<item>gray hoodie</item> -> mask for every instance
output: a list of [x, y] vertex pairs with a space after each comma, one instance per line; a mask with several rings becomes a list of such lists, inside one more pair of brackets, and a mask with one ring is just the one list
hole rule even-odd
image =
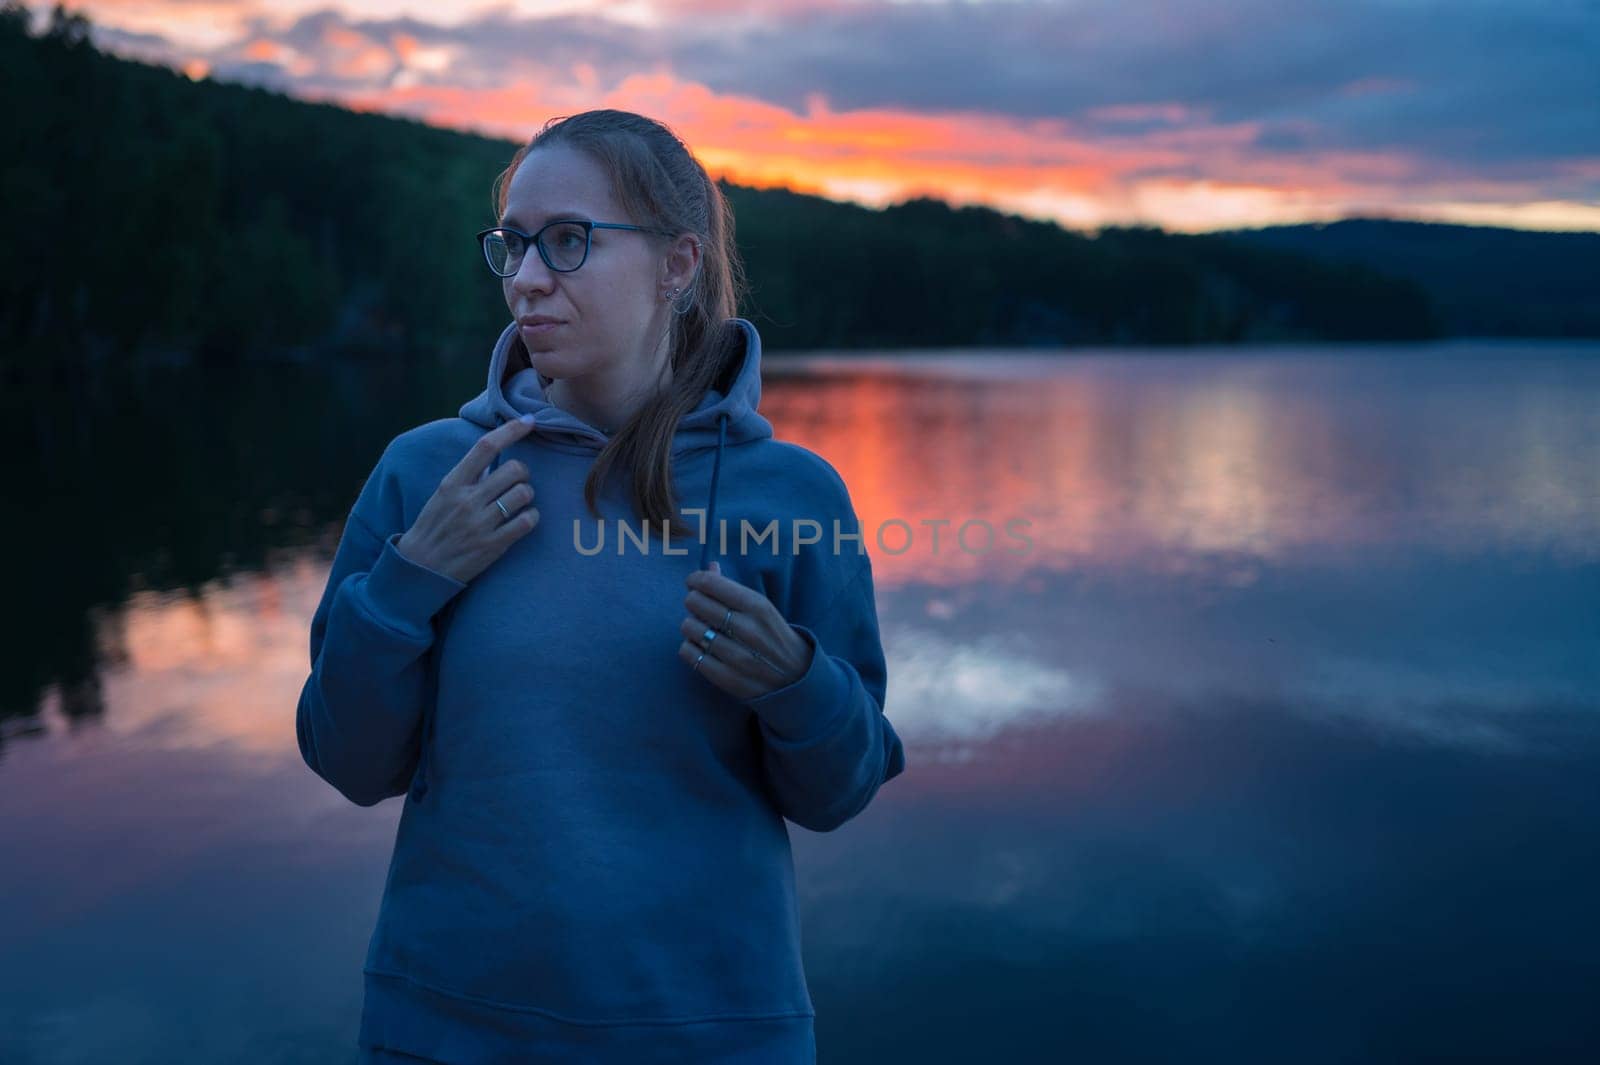
[[[449, 417], [404, 432], [389, 444], [355, 502], [311, 628], [311, 664], [296, 716], [302, 756], [317, 774], [362, 806], [407, 794], [366, 968], [361, 1041], [449, 1061], [814, 1061], [813, 1007], [804, 976], [787, 823], [831, 832], [862, 811], [883, 783], [904, 771], [904, 747], [883, 712], [887, 686], [869, 559], [845, 484], [822, 457], [775, 437], [760, 412], [760, 338], [750, 321], [729, 319], [743, 348], [726, 393], [714, 388], [679, 424], [672, 446], [673, 479], [690, 525], [705, 502], [704, 544], [661, 543], [659, 525], [644, 539], [618, 477], [601, 490], [597, 523], [582, 501], [582, 483], [606, 436], [546, 400], [538, 373], [524, 368], [502, 384], [515, 323], [495, 343], [485, 390]], [[445, 474], [487, 429], [530, 412], [535, 429], [503, 453], [528, 465], [541, 522], [468, 584], [412, 563], [395, 546]], [[764, 595], [812, 650], [809, 669], [794, 683], [747, 701], [730, 696], [679, 658], [687, 572], [714, 552], [725, 575]]]

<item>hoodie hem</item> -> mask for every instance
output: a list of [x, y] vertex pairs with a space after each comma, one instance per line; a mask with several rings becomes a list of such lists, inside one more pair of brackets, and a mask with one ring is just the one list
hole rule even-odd
[[532, 1061], [582, 1061], [596, 1065], [661, 1059], [669, 1050], [673, 1060], [704, 1062], [771, 1062], [786, 1065], [815, 1065], [814, 1010], [755, 1014], [726, 1014], [671, 1018], [578, 1020], [536, 1007], [511, 1004], [431, 986], [404, 974], [367, 967], [363, 970], [366, 992], [359, 1033], [359, 1045], [394, 1049], [459, 1065], [488, 1065]]

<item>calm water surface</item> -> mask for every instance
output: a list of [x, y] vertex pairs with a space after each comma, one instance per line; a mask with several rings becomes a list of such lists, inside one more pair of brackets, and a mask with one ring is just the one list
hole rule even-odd
[[[1595, 1061], [1600, 1048], [1600, 468], [1600, 344], [1455, 343], [1439, 345], [1224, 349], [770, 363], [764, 409], [780, 435], [817, 450], [843, 474], [869, 533], [890, 672], [887, 711], [907, 745], [908, 768], [844, 829], [823, 836], [792, 826], [821, 1063], [1017, 1061]], [[82, 383], [2, 401], [10, 494], [0, 518], [15, 588], [0, 688], [0, 1062], [353, 1062], [363, 963], [401, 804], [352, 807], [301, 763], [293, 729], [312, 616], [347, 507], [390, 436], [456, 409], [483, 381], [477, 365], [400, 375], [370, 366]], [[1028, 551], [1002, 531], [1023, 519]]]

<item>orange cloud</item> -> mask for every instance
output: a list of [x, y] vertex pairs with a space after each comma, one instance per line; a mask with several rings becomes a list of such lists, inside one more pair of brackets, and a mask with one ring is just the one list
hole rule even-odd
[[660, 117], [689, 142], [712, 175], [759, 187], [784, 187], [831, 196], [887, 201], [924, 193], [991, 203], [1009, 194], [1021, 200], [1051, 191], [1068, 196], [1110, 188], [1130, 166], [1180, 162], [1187, 156], [1177, 149], [1108, 148], [1078, 134], [1065, 122], [1007, 122], [984, 114], [925, 115], [887, 109], [834, 113], [820, 94], [810, 97], [803, 115], [766, 102], [717, 93], [659, 70], [631, 75], [607, 92], [595, 92], [588, 76], [577, 87], [550, 79], [527, 80], [489, 89], [418, 85], [340, 98], [345, 105], [365, 111], [406, 113], [435, 124], [474, 129], [490, 135], [518, 139], [531, 135], [547, 117], [593, 107], [620, 107]]
[[329, 23], [323, 28], [322, 41], [330, 47], [338, 49], [355, 49], [364, 47], [368, 42], [365, 36], [344, 26]]
[[278, 61], [284, 56], [286, 49], [276, 41], [259, 37], [246, 45], [242, 51], [245, 58], [252, 60], [271, 62]]
[[390, 43], [396, 54], [402, 62], [407, 62], [416, 54], [419, 48], [419, 44], [415, 37], [401, 33], [396, 33], [391, 38]]

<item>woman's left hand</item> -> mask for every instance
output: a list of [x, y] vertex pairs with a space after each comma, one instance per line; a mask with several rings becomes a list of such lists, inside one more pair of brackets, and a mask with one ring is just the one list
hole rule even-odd
[[[695, 570], [685, 578], [689, 589], [684, 602], [689, 614], [679, 626], [684, 639], [677, 654], [690, 667], [699, 661], [697, 672], [725, 692], [742, 700], [749, 700], [790, 685], [806, 674], [813, 651], [807, 640], [794, 630], [767, 597], [721, 574], [718, 562], [713, 561], [709, 570]], [[708, 645], [705, 639], [708, 627], [714, 633]]]

